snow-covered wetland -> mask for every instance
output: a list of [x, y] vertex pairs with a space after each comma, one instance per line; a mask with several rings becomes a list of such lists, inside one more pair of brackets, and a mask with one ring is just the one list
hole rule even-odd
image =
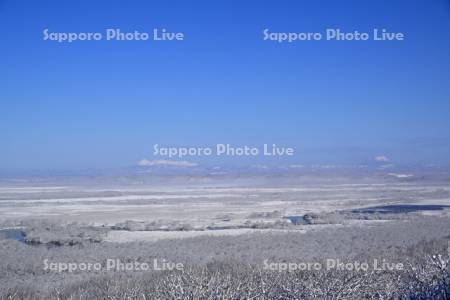
[[[431, 272], [437, 272], [428, 258], [437, 253], [447, 255], [447, 246], [450, 239], [450, 187], [447, 180], [411, 180], [400, 177], [375, 176], [362, 178], [328, 177], [324, 180], [291, 176], [286, 179], [259, 177], [243, 180], [191, 178], [168, 183], [147, 182], [133, 178], [117, 183], [112, 180], [74, 180], [2, 181], [0, 187], [0, 239], [2, 266], [0, 273], [3, 297], [15, 295], [19, 298], [54, 297], [70, 298], [85, 295], [140, 298], [144, 295], [158, 295], [159, 299], [183, 297], [180, 288], [189, 293], [188, 300], [200, 292], [197, 280], [209, 280], [209, 289], [200, 289], [205, 298], [214, 299], [214, 290], [240, 295], [226, 299], [246, 298], [240, 294], [267, 300], [276, 294], [293, 295], [283, 286], [287, 284], [304, 289], [305, 297], [324, 296], [329, 288], [326, 283], [330, 275], [337, 283], [332, 289], [350, 289], [344, 294], [351, 298], [361, 297], [360, 290], [351, 289], [348, 280], [357, 273], [367, 287], [366, 293], [379, 293], [380, 298], [431, 293], [448, 288], [444, 283], [414, 281], [399, 270], [373, 270], [284, 270], [283, 262], [290, 262], [298, 267], [304, 262], [317, 263], [339, 259], [352, 262], [377, 259], [412, 266], [419, 265]], [[151, 271], [107, 269], [112, 260], [124, 262], [152, 262]], [[266, 293], [261, 294], [260, 280], [274, 281]], [[391, 289], [379, 290], [393, 276], [398, 279]], [[183, 281], [170, 283], [170, 295], [163, 283], [170, 277]], [[183, 270], [171, 270], [169, 262], [182, 264]], [[80, 264], [96, 265], [98, 269], [80, 270]], [[106, 284], [115, 287], [111, 290], [98, 290], [95, 286]], [[238, 281], [222, 282], [231, 275]], [[246, 285], [243, 291], [236, 290], [240, 283]], [[123, 285], [131, 279], [132, 289]], [[255, 280], [242, 281], [249, 276]], [[75, 269], [67, 269], [69, 262]], [[300, 283], [294, 278], [304, 278]]]

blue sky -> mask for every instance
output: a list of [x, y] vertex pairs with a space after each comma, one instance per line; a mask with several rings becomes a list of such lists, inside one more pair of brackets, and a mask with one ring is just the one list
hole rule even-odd
[[[399, 163], [450, 163], [450, 1], [420, 1], [155, 1], [22, 1], [0, 0], [0, 33], [2, 40], [0, 51], [0, 168], [7, 169], [64, 168], [106, 168], [132, 165], [142, 158], [151, 158], [153, 144], [172, 146], [205, 146], [220, 143], [258, 146], [268, 142], [296, 148], [296, 154], [288, 163], [357, 163], [382, 154]], [[359, 42], [314, 41], [281, 44], [262, 40], [265, 27], [274, 32], [321, 32], [330, 27], [348, 31], [371, 32], [375, 27], [405, 33], [406, 41], [386, 42], [367, 41]], [[119, 28], [123, 31], [151, 31], [156, 28], [185, 33], [183, 42], [161, 42], [145, 41], [111, 42], [99, 41], [64, 43], [44, 41], [42, 31], [46, 28], [53, 32], [102, 32], [107, 28]]]

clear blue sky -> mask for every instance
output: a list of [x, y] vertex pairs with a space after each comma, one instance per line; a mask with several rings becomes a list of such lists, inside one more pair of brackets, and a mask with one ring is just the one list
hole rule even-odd
[[[317, 162], [356, 163], [377, 155], [385, 155], [394, 161], [405, 163], [450, 163], [450, 2], [442, 0], [360, 1], [95, 1], [22, 1], [0, 0], [0, 146], [0, 165], [1, 169], [116, 167], [131, 165], [143, 158], [151, 158], [153, 144], [188, 146], [201, 146], [223, 143], [258, 145], [272, 143], [295, 147], [297, 155], [294, 160], [299, 163]], [[279, 44], [262, 40], [262, 31], [265, 27], [275, 32], [318, 31], [333, 28], [371, 32], [374, 27], [405, 33], [407, 40], [400, 42], [339, 42], [321, 41]], [[46, 28], [55, 32], [102, 32], [107, 28], [119, 28], [123, 31], [151, 31], [156, 28], [183, 32], [186, 40], [174, 43], [138, 42], [108, 42], [102, 41], [63, 43], [44, 41], [42, 31]]]

